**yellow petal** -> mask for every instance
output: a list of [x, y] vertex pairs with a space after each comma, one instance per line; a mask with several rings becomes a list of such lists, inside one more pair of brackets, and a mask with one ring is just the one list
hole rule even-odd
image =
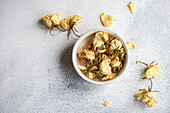
[[146, 104], [149, 108], [153, 106], [154, 103], [157, 103], [155, 94], [153, 93], [155, 92], [149, 92], [145, 93], [145, 94], [142, 101]]
[[57, 23], [57, 26], [60, 22], [58, 13], [54, 13], [51, 18], [51, 20], [52, 20], [54, 25], [56, 25]]
[[77, 15], [73, 16], [73, 18], [71, 20], [70, 26], [76, 25], [80, 23], [82, 23], [80, 22], [84, 19], [82, 17], [76, 14]]
[[103, 54], [102, 55], [101, 59], [104, 60], [109, 60], [107, 59], [111, 60], [110, 59], [107, 55]]
[[85, 49], [80, 52], [77, 52], [78, 57], [83, 61], [85, 62], [87, 58], [89, 60], [94, 60], [95, 59], [95, 55], [94, 52], [87, 50], [89, 49]]
[[128, 6], [129, 6], [129, 8], [131, 12], [132, 13], [133, 13], [134, 3], [135, 2], [131, 1]]
[[100, 48], [104, 43], [104, 41], [99, 37], [95, 37], [93, 40], [93, 46], [95, 51], [97, 49], [95, 48]]
[[136, 47], [133, 42], [127, 42], [128, 47], [130, 48], [134, 48], [135, 50]]
[[105, 77], [101, 78], [103, 81], [108, 80], [110, 80], [116, 77], [116, 74], [112, 74], [114, 73], [110, 74], [107, 74]]
[[60, 22], [58, 13], [53, 13], [55, 14], [47, 14], [47, 15], [43, 17], [43, 23], [50, 29], [54, 29], [51, 27], [54, 27], [52, 26], [60, 23], [58, 22]]
[[109, 66], [110, 62], [110, 59], [106, 59], [108, 60], [104, 60], [100, 63], [99, 67], [100, 73], [105, 74], [103, 75], [111, 74], [111, 67]]
[[100, 37], [102, 39], [108, 40], [108, 34], [107, 33], [103, 31], [100, 31], [96, 33], [95, 37]]
[[121, 40], [120, 42], [118, 39], [115, 39], [111, 41], [111, 46], [112, 44], [113, 49], [117, 49], [118, 48], [119, 50], [122, 46]]
[[122, 65], [121, 64], [121, 63], [117, 57], [111, 61], [111, 66], [113, 67]]
[[106, 101], [104, 104], [104, 106], [109, 107], [113, 105], [114, 105], [114, 103], [110, 101]]
[[70, 24], [71, 18], [71, 16], [69, 16], [65, 19], [60, 21], [61, 26], [66, 29], [69, 29], [70, 27], [69, 22]]
[[102, 23], [104, 27], [108, 27], [112, 25], [116, 20], [117, 19], [113, 20], [115, 19], [110, 15], [109, 15], [102, 13], [100, 17]]
[[97, 70], [99, 68], [97, 66], [93, 66], [89, 69], [92, 71]]
[[94, 52], [90, 51], [85, 51], [86, 57], [87, 59], [94, 60], [95, 59], [95, 55]]
[[85, 51], [89, 51], [85, 49], [79, 52], [77, 52], [77, 56], [81, 59], [80, 60], [86, 63], [86, 56]]
[[102, 31], [98, 32], [97, 32], [94, 39], [93, 38], [93, 42], [94, 50], [96, 50], [96, 48], [100, 48], [104, 43], [103, 39], [104, 41], [104, 39], [107, 40], [108, 40], [108, 34], [106, 32]]
[[159, 63], [155, 64], [149, 67], [149, 68], [146, 72], [146, 77], [149, 78], [155, 77], [159, 76], [161, 71], [162, 71], [162, 68], [161, 68], [157, 66], [158, 64]]
[[137, 94], [136, 95], [137, 99], [140, 100], [143, 98], [144, 94], [143, 93], [139, 93]]
[[88, 75], [90, 79], [93, 79], [94, 77], [92, 72], [89, 72]]
[[87, 68], [83, 66], [79, 65], [78, 64], [78, 68], [81, 70], [86, 70]]
[[[99, 53], [105, 53], [106, 51], [106, 49], [100, 50], [98, 48], [97, 52]], [[103, 54], [103, 55], [104, 55], [105, 54]]]
[[51, 18], [52, 16], [52, 14], [49, 14], [43, 17], [43, 23], [49, 28], [51, 28], [52, 24]]

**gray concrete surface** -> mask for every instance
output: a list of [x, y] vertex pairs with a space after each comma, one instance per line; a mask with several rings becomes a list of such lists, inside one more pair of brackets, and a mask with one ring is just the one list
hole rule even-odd
[[[169, 32], [170, 28], [170, 0], [134, 0], [135, 3], [134, 14], [131, 14], [127, 6], [130, 1], [120, 0], [48, 0], [1, 0], [0, 3], [0, 113], [109, 113], [113, 112], [118, 113], [170, 113], [170, 49], [170, 36]], [[72, 48], [76, 41], [74, 35], [71, 35], [70, 40], [67, 40], [66, 33], [59, 32], [57, 31], [53, 32], [54, 36], [50, 36], [48, 31], [42, 23], [42, 19], [46, 14], [59, 12], [59, 14], [61, 19], [78, 14], [85, 18], [84, 19], [81, 24], [77, 25], [77, 29], [82, 33], [95, 28], [99, 28], [103, 27], [100, 21], [99, 17], [101, 13], [105, 13], [113, 15], [117, 20], [115, 24], [107, 29], [109, 29], [117, 33], [127, 41], [133, 41], [136, 45], [138, 49], [131, 49], [130, 52], [131, 56], [129, 68], [126, 74], [118, 79], [112, 84], [100, 86], [91, 84], [83, 80], [75, 71], [72, 65], [71, 54]], [[148, 80], [142, 80], [141, 74], [145, 67], [139, 64], [135, 64], [136, 60], [144, 61], [149, 63], [155, 59], [163, 69], [160, 76], [153, 79], [154, 87], [152, 88], [161, 92], [156, 94], [159, 104], [156, 104], [150, 109], [141, 102], [136, 100], [134, 96], [140, 88], [147, 88], [150, 83]], [[102, 105], [107, 99], [115, 103], [114, 106], [108, 108]]]

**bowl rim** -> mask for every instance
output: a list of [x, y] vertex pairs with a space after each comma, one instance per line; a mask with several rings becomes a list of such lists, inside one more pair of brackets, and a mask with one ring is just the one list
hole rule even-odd
[[[128, 67], [130, 58], [129, 54], [129, 50], [127, 45], [125, 41], [116, 33], [110, 30], [102, 28], [96, 28], [98, 29], [93, 29], [84, 33], [76, 42], [73, 48], [72, 53], [72, 62], [75, 69], [78, 74], [85, 80], [91, 83], [100, 85], [104, 84], [108, 84], [113, 82], [114, 80], [123, 75], [126, 71]], [[77, 51], [76, 51], [80, 43], [83, 39], [96, 32], [99, 32], [97, 31], [102, 31], [107, 32], [113, 34], [119, 39], [121, 40], [125, 47], [126, 51], [126, 57], [127, 55], [126, 63], [123, 70], [113, 79], [106, 81], [96, 81], [91, 79], [87, 77], [82, 73], [78, 67], [77, 63], [76, 62], [76, 58], [75, 60], [77, 53]]]

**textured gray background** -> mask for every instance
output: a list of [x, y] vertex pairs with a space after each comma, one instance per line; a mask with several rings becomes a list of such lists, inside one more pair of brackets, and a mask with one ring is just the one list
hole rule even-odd
[[[134, 14], [131, 14], [127, 6], [130, 1], [126, 0], [75, 0], [27, 0], [1, 0], [0, 3], [0, 113], [109, 113], [113, 112], [124, 113], [166, 113], [170, 112], [170, 63], [170, 37], [169, 33], [170, 27], [170, 0], [134, 0], [135, 3]], [[84, 19], [81, 24], [77, 25], [77, 29], [82, 33], [95, 28], [102, 28], [99, 17], [102, 12], [113, 15], [117, 20], [115, 24], [107, 29], [109, 29], [119, 34], [124, 39], [127, 41], [133, 41], [136, 45], [138, 49], [131, 49], [130, 52], [131, 56], [130, 63], [127, 73], [116, 80], [113, 84], [100, 86], [91, 84], [83, 80], [75, 71], [72, 65], [71, 54], [72, 48], [76, 41], [76, 40], [73, 34], [68, 41], [67, 38], [66, 33], [56, 31], [54, 36], [50, 36], [48, 31], [45, 26], [41, 23], [41, 19], [47, 14], [57, 12], [59, 13], [61, 19], [78, 14], [85, 18]], [[162, 92], [156, 94], [159, 104], [155, 104], [152, 108], [148, 108], [141, 102], [136, 100], [133, 94], [138, 93], [138, 89], [145, 88], [150, 84], [148, 80], [142, 80], [141, 74], [145, 67], [145, 66], [139, 64], [135, 64], [135, 60], [141, 60], [149, 63], [155, 59], [163, 69], [160, 76], [155, 79], [153, 79], [154, 85], [153, 89], [161, 91]], [[107, 99], [115, 103], [115, 105], [108, 108], [102, 105]]]

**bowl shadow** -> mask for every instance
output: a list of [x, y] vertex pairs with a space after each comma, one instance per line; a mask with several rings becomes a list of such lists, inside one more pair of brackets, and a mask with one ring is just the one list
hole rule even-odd
[[60, 59], [60, 69], [63, 75], [63, 78], [66, 84], [66, 88], [80, 90], [86, 90], [90, 89], [87, 87], [94, 87], [97, 85], [89, 83], [80, 77], [76, 71], [75, 70], [73, 66], [72, 59], [72, 50], [74, 46], [74, 44], [71, 45], [69, 45], [62, 53]]

